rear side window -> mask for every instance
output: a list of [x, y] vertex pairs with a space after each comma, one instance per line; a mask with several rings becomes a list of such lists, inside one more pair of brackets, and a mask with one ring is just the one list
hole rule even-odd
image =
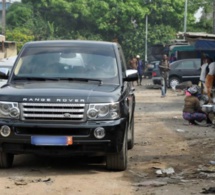
[[184, 61], [180, 62], [176, 65], [175, 69], [196, 69], [196, 67], [194, 61], [188, 60], [190, 61]]
[[201, 68], [201, 60], [195, 60], [195, 64], [197, 69]]
[[124, 55], [120, 46], [118, 46], [118, 50], [120, 55], [120, 60], [122, 65], [121, 69], [122, 67], [122, 71], [125, 75], [126, 67], [126, 63]]

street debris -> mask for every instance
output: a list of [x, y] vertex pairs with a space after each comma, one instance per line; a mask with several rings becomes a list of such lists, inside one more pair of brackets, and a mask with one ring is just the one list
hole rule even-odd
[[211, 165], [199, 165], [198, 169], [196, 170], [199, 172], [211, 173], [215, 173], [215, 166]]
[[171, 167], [170, 168], [164, 169], [162, 169], [156, 170], [156, 174], [159, 176], [164, 176], [171, 175], [175, 173], [174, 169]]
[[208, 189], [204, 188], [201, 190], [204, 190], [200, 193], [205, 194], [215, 194], [215, 187], [209, 187]]
[[167, 164], [162, 162], [156, 161], [152, 162], [152, 165], [151, 165], [153, 169], [165, 169], [169, 166]]
[[143, 178], [147, 177], [149, 175], [146, 173], [138, 173], [134, 171], [130, 170], [128, 171], [133, 174], [133, 175], [138, 177]]
[[168, 167], [168, 165], [164, 163], [158, 162], [153, 162], [153, 164], [152, 168], [157, 170], [154, 172], [158, 175], [156, 176], [164, 176], [173, 175], [175, 172], [173, 168], [172, 167]]
[[153, 187], [159, 187], [167, 185], [167, 182], [163, 181], [152, 180], [150, 181], [146, 181], [134, 184], [133, 185], [133, 186], [140, 187], [152, 186]]
[[185, 132], [185, 130], [181, 129], [176, 129], [177, 132]]
[[13, 184], [18, 185], [27, 185], [28, 184], [25, 180], [21, 179], [13, 182], [15, 183]]
[[206, 166], [200, 165], [198, 169], [197, 170], [201, 176], [203, 176], [205, 178], [215, 178], [215, 166], [213, 165], [204, 165]]
[[26, 178], [27, 179], [19, 178], [10, 178], [8, 179], [13, 180], [15, 185], [26, 185], [30, 183], [36, 183], [43, 182], [47, 184], [49, 184], [53, 183], [53, 180], [50, 178], [41, 179], [43, 178], [30, 179]]
[[211, 161], [209, 162], [211, 165], [215, 165], [215, 161]]

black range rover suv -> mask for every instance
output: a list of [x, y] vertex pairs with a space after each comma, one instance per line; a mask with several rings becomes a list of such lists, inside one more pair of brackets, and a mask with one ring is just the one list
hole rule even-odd
[[126, 169], [127, 165], [127, 149], [131, 149], [134, 144], [134, 119], [135, 99], [134, 90], [131, 85], [131, 81], [137, 80], [137, 72], [134, 70], [127, 70], [123, 52], [119, 44], [108, 42], [86, 41], [40, 41], [26, 43], [21, 50], [8, 78], [8, 72], [1, 72], [0, 77], [8, 79], [8, 83], [0, 89], [0, 167], [5, 168], [12, 167], [14, 155], [18, 154], [29, 153], [51, 155], [97, 155], [106, 157], [106, 165], [107, 169], [121, 171]]

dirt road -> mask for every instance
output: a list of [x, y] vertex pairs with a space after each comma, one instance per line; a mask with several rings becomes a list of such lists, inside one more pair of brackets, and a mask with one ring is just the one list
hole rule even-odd
[[179, 92], [168, 91], [166, 98], [160, 98], [160, 90], [146, 89], [142, 88], [136, 88], [137, 105], [135, 118], [136, 120], [136, 144], [134, 150], [130, 152], [130, 173], [133, 173], [133, 177], [132, 182], [136, 189], [134, 194], [143, 195], [164, 195], [179, 195], [202, 194], [202, 192], [209, 192], [208, 189], [215, 186], [214, 180], [215, 176], [215, 156], [214, 152], [215, 146], [215, 128], [209, 127], [203, 127], [189, 126], [187, 122], [182, 119], [181, 113], [183, 105], [184, 96]]
[[214, 151], [215, 145], [215, 129], [211, 127], [203, 127], [187, 126], [185, 121], [181, 118], [181, 112], [183, 104], [183, 96], [177, 96], [177, 93], [169, 91], [166, 98], [160, 98], [160, 91], [157, 89], [146, 89], [148, 80], [144, 80], [145, 85], [136, 87], [136, 96], [137, 102], [135, 116], [135, 145], [134, 149], [129, 151], [129, 162], [128, 169], [123, 172], [107, 172], [102, 162], [96, 163], [98, 159], [74, 158], [63, 158], [57, 159], [27, 155], [16, 156], [13, 168], [6, 170], [0, 170], [0, 194], [7, 195], [44, 195], [105, 195], [178, 195], [201, 194], [203, 188], [215, 187], [214, 179], [215, 177], [215, 155]]

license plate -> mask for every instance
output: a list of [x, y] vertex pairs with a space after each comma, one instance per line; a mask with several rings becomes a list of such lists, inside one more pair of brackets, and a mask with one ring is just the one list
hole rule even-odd
[[73, 137], [71, 136], [32, 136], [31, 139], [31, 143], [32, 145], [45, 146], [65, 146], [72, 145], [73, 143]]

